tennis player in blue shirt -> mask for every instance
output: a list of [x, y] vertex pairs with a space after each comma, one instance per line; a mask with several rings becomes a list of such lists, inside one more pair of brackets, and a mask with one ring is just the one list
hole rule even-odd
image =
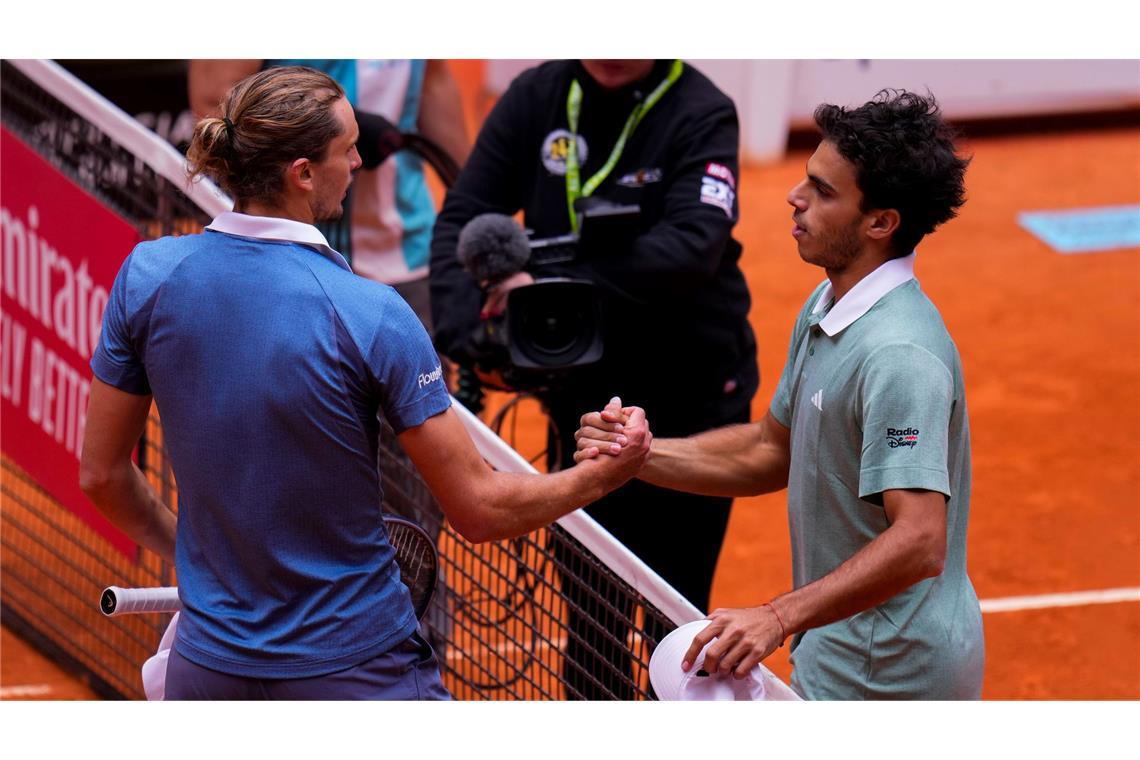
[[[81, 485], [100, 510], [135, 540], [176, 565], [183, 611], [167, 669], [167, 699], [447, 699], [431, 649], [416, 633], [417, 623], [381, 520], [377, 414], [382, 412], [454, 527], [472, 542], [511, 537], [539, 528], [626, 482], [642, 465], [651, 439], [642, 414], [626, 426], [627, 447], [621, 453], [547, 476], [496, 473], [482, 460], [453, 410], [430, 339], [414, 314], [392, 288], [355, 275], [313, 225], [337, 217], [359, 161], [354, 113], [337, 82], [312, 69], [291, 67], [266, 70], [237, 83], [224, 103], [222, 117], [199, 121], [188, 156], [193, 174], [212, 177], [235, 198], [235, 211], [219, 215], [203, 233], [140, 243], [124, 263], [112, 290], [97, 351], [80, 475]], [[164, 504], [130, 460], [154, 398], [180, 491], [178, 517]]]

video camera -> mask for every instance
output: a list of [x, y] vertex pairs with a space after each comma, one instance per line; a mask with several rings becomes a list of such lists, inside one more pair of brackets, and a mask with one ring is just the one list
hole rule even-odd
[[[485, 371], [497, 370], [512, 390], [531, 391], [555, 387], [570, 371], [596, 363], [604, 354], [602, 295], [597, 285], [589, 280], [550, 276], [508, 291], [505, 312], [480, 323], [471, 341], [478, 367]], [[471, 220], [461, 231], [456, 252], [461, 264], [486, 291], [526, 267], [536, 268], [582, 260], [601, 251], [627, 251], [638, 231], [639, 206], [620, 206], [593, 197], [582, 209], [580, 233], [532, 241], [513, 219], [501, 214], [483, 214]]]

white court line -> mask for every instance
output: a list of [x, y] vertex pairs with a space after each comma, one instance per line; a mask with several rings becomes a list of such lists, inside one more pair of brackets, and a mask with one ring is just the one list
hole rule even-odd
[[[1140, 602], [1140, 588], [1120, 588], [1094, 591], [1010, 597], [981, 600], [980, 605], [982, 613], [995, 613], [1048, 608], [1129, 602]], [[495, 653], [501, 657], [508, 657], [526, 649], [514, 641], [503, 641], [492, 647]], [[541, 640], [536, 643], [539, 650], [546, 649], [553, 643], [559, 649], [564, 648], [566, 641], [565, 636], [560, 636], [553, 642]], [[446, 656], [447, 660], [458, 660], [468, 656], [465, 652], [459, 651], [449, 647]]]
[[36, 685], [22, 685], [6, 687], [0, 687], [0, 699], [42, 696], [52, 693], [52, 687], [46, 684], [38, 684]]
[[1005, 612], [1058, 607], [1127, 602], [1140, 602], [1140, 588], [1119, 588], [1094, 591], [999, 598], [980, 601], [981, 611], [985, 613]]

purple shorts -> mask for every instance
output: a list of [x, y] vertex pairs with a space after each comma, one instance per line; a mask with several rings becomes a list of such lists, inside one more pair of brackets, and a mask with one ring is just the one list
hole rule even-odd
[[451, 700], [451, 696], [442, 683], [436, 658], [429, 644], [417, 632], [392, 649], [354, 667], [321, 676], [292, 679], [264, 679], [229, 675], [194, 664], [180, 655], [176, 646], [171, 649], [167, 666], [165, 700]]

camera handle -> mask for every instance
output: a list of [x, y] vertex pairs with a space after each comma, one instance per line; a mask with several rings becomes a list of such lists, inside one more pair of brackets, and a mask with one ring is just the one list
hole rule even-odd
[[483, 386], [482, 382], [472, 367], [456, 364], [456, 388], [454, 396], [463, 406], [476, 415], [481, 415], [485, 407]]

